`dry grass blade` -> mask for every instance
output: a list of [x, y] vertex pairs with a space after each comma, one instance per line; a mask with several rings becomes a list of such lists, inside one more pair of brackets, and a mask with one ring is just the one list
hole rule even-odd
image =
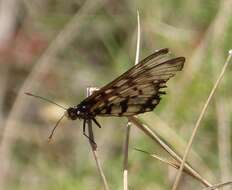
[[[108, 182], [107, 181], [101, 165], [101, 163], [98, 155], [97, 146], [95, 143], [93, 131], [92, 127], [92, 123], [90, 119], [87, 120], [87, 121], [89, 136], [89, 145], [90, 143], [92, 153], [94, 157], [99, 174], [102, 180], [104, 185], [104, 189], [107, 190], [109, 190]], [[95, 87], [91, 88], [92, 87], [88, 88], [87, 89], [87, 96], [90, 96], [92, 94], [93, 90], [97, 90], [96, 89]]]
[[229, 185], [231, 185], [232, 183], [232, 181], [227, 181], [229, 182], [221, 183], [217, 184], [211, 187], [205, 188], [202, 190], [212, 190], [223, 187]]
[[[97, 147], [95, 143], [93, 141], [89, 140], [89, 141], [93, 155], [94, 159], [96, 163], [97, 168], [100, 176], [103, 182], [104, 188], [104, 190], [109, 190], [108, 182], [107, 181], [104, 173], [101, 164], [98, 154]], [[87, 122], [89, 134], [90, 139], [94, 140], [94, 137], [92, 129], [92, 124], [91, 120], [87, 120]]]
[[131, 126], [130, 122], [128, 122], [126, 128], [126, 136], [124, 148], [124, 155], [123, 170], [123, 188], [124, 190], [128, 190], [128, 158], [129, 142], [130, 130]]
[[[144, 125], [135, 117], [130, 117], [129, 119], [131, 123], [132, 123], [141, 130], [154, 141], [160, 145], [169, 155], [177, 161], [180, 162], [182, 162], [182, 160], [180, 156], [165, 143], [164, 143], [158, 135], [153, 131], [145, 125]], [[197, 179], [204, 185], [207, 187], [209, 187], [213, 186], [196, 171], [187, 163], [185, 163], [184, 167], [192, 173], [195, 177]]]
[[171, 166], [175, 168], [179, 168], [178, 165], [178, 163], [170, 161], [155, 154], [154, 153], [152, 154], [146, 151], [136, 148], [135, 149], [135, 150], [143, 153], [149, 155], [149, 156], [154, 158], [158, 160]]
[[230, 50], [229, 53], [228, 57], [222, 69], [220, 74], [213, 87], [200, 114], [198, 119], [194, 128], [191, 136], [185, 151], [181, 165], [176, 177], [175, 182], [174, 182], [172, 190], [176, 190], [178, 186], [182, 173], [188, 155], [192, 145], [194, 139], [203, 117], [212, 98], [220, 82], [223, 77], [227, 67], [231, 59], [232, 55], [232, 50]]
[[137, 12], [137, 39], [136, 52], [135, 65], [139, 63], [140, 48], [141, 34], [140, 18], [140, 17], [138, 9]]
[[[165, 158], [163, 158], [153, 153], [153, 154], [150, 153], [146, 151], [135, 148], [135, 150], [142, 152], [149, 155], [149, 156], [154, 158], [168, 165], [174, 167], [172, 168], [179, 169], [180, 167], [180, 163], [175, 162], [168, 160]], [[201, 182], [194, 174], [195, 173], [193, 173], [185, 167], [183, 171], [187, 174], [193, 177], [197, 180]]]
[[[126, 128], [126, 138], [124, 148], [124, 157], [123, 174], [123, 184], [124, 190], [128, 190], [128, 158], [129, 142], [130, 130], [131, 126], [130, 122], [128, 122]], [[141, 35], [140, 24], [140, 20], [139, 11], [137, 11], [137, 43], [136, 52], [135, 65], [138, 64], [139, 60], [140, 48], [140, 41]]]

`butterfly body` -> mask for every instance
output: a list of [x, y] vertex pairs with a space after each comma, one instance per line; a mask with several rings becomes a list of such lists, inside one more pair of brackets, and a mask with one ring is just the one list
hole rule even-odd
[[50, 140], [56, 128], [64, 116], [72, 120], [83, 119], [83, 134], [93, 142], [95, 142], [85, 132], [86, 122], [92, 120], [100, 129], [101, 127], [95, 117], [98, 116], [115, 116], [120, 117], [125, 116], [127, 117], [151, 111], [158, 105], [161, 99], [161, 96], [165, 94], [164, 88], [167, 87], [166, 83], [171, 78], [179, 71], [181, 71], [184, 65], [185, 59], [184, 57], [171, 57], [167, 48], [156, 51], [144, 59], [120, 76], [85, 99], [79, 104], [68, 109], [50, 100], [40, 96], [29, 93], [26, 94], [46, 101], [56, 105], [66, 110], [64, 115], [58, 120], [49, 137]]
[[156, 51], [152, 54], [144, 59], [120, 76], [99, 90], [94, 92], [93, 94], [85, 99], [79, 104], [76, 106], [68, 108], [66, 112], [66, 116], [74, 121], [78, 118], [84, 120], [84, 125], [83, 129], [85, 129], [85, 125], [87, 120], [93, 120], [98, 127], [101, 125], [96, 121], [95, 117], [98, 116], [131, 116], [146, 112], [152, 111], [159, 103], [161, 99], [161, 96], [166, 92], [162, 90], [167, 87], [166, 84], [167, 81], [177, 73], [175, 72], [182, 70], [185, 61], [185, 57], [180, 57], [172, 58], [169, 53], [169, 51], [166, 47], [166, 49], [161, 49]]

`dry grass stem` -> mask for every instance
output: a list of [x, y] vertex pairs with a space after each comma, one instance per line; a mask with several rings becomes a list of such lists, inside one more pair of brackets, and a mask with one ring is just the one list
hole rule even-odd
[[[150, 153], [146, 151], [135, 148], [135, 150], [142, 152], [149, 155], [149, 156], [154, 158], [168, 165], [174, 167], [172, 168], [179, 169], [180, 167], [180, 162], [176, 163], [178, 162], [175, 162], [168, 160], [165, 158], [163, 158], [153, 153], [153, 154]], [[200, 179], [194, 175], [196, 174], [193, 173], [185, 167], [183, 170], [185, 173], [193, 177], [201, 183], [202, 183], [202, 180], [198, 180]]]
[[[149, 113], [151, 114], [144, 114], [140, 116], [137, 117], [140, 121], [152, 129], [158, 136], [162, 138], [163, 141], [167, 144], [179, 155], [183, 155], [184, 152], [183, 152], [186, 147], [187, 143], [187, 141], [183, 138], [182, 137], [180, 131], [179, 132], [174, 129], [176, 127], [170, 125], [163, 120], [163, 118], [160, 119], [160, 117], [153, 113]], [[202, 158], [199, 154], [195, 149], [191, 149], [191, 158], [188, 162], [198, 167], [199, 169], [199, 173], [200, 171], [205, 172], [209, 179], [215, 179], [215, 175], [207, 165], [202, 159]], [[186, 126], [185, 129], [181, 129], [183, 130], [187, 129], [186, 128]], [[151, 125], [153, 124], [154, 126]]]
[[[95, 160], [98, 172], [103, 182], [104, 188], [105, 190], [109, 190], [108, 182], [107, 181], [101, 165], [101, 163], [98, 155], [97, 146], [95, 143], [95, 142], [92, 126], [92, 122], [89, 118], [89, 120], [87, 120], [88, 131], [89, 139], [89, 143], [91, 147], [91, 149], [94, 159]], [[94, 87], [91, 87], [87, 88], [87, 96], [90, 96], [93, 92], [97, 90], [98, 89]]]
[[231, 59], [232, 55], [232, 53], [230, 49], [228, 57], [222, 69], [220, 74], [213, 87], [205, 104], [204, 105], [202, 110], [196, 123], [189, 141], [186, 148], [180, 168], [178, 171], [175, 181], [173, 185], [172, 190], [176, 190], [178, 186], [182, 173], [185, 163], [187, 159], [187, 157], [191, 148], [193, 141], [196, 135], [198, 129], [200, 125], [202, 119], [212, 98], [220, 82], [223, 77], [227, 67]]
[[90, 140], [89, 141], [91, 148], [94, 159], [95, 160], [98, 172], [103, 182], [104, 188], [104, 190], [109, 190], [108, 182], [107, 181], [104, 173], [101, 164], [98, 154], [97, 147], [97, 145], [93, 142], [94, 140], [94, 137], [92, 128], [92, 124], [91, 120], [87, 120], [87, 122], [89, 134], [90, 139], [92, 139], [93, 141]]
[[128, 122], [126, 128], [126, 136], [124, 148], [124, 156], [123, 171], [123, 188], [124, 190], [128, 190], [128, 157], [129, 143], [129, 139], [131, 126], [130, 122]]
[[217, 184], [211, 187], [205, 188], [202, 190], [212, 190], [226, 186], [227, 186], [232, 184], [232, 181], [227, 181], [229, 182], [221, 183]]
[[[128, 158], [129, 142], [130, 130], [131, 126], [130, 122], [128, 122], [126, 128], [126, 138], [124, 148], [124, 157], [123, 174], [123, 184], [124, 190], [128, 190]], [[137, 9], [137, 39], [136, 52], [135, 61], [135, 65], [139, 63], [140, 45], [141, 38], [140, 19], [139, 12]]]
[[[132, 123], [141, 130], [148, 136], [157, 143], [173, 158], [180, 163], [182, 162], [182, 160], [180, 156], [174, 151], [165, 143], [164, 143], [158, 135], [153, 131], [145, 125], [144, 125], [135, 117], [130, 117], [129, 119], [131, 123]], [[192, 174], [196, 177], [195, 178], [202, 182], [202, 184], [206, 186], [206, 187], [210, 187], [213, 186], [196, 171], [187, 163], [185, 163], [184, 167]]]
[[140, 48], [141, 37], [141, 33], [140, 18], [139, 12], [137, 9], [137, 37], [136, 52], [135, 61], [135, 65], [139, 63]]

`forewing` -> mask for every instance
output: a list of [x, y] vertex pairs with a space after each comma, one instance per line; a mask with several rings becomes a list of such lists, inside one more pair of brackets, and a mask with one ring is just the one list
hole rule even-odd
[[170, 58], [168, 53], [168, 49], [162, 49], [157, 51], [140, 62], [122, 75], [117, 78], [113, 81], [102, 88], [83, 101], [80, 105], [84, 105], [88, 107], [92, 115], [107, 116], [129, 116], [153, 110], [159, 102], [161, 98], [160, 96], [166, 92], [160, 90], [166, 87], [166, 83], [170, 78], [174, 76], [176, 72], [182, 70], [185, 58], [181, 57], [175, 58]]

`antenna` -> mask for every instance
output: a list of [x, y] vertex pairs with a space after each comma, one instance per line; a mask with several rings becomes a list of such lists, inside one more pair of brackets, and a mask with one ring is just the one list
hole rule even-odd
[[41, 99], [52, 104], [56, 105], [61, 108], [65, 110], [67, 110], [67, 108], [63, 107], [65, 106], [60, 105], [53, 101], [43, 97], [37, 95], [31, 94], [33, 93], [26, 92], [25, 94], [29, 96], [30, 96]]
[[56, 129], [63, 118], [64, 118], [65, 114], [63, 114], [59, 120], [57, 122], [51, 132], [48, 138], [48, 142], [51, 142], [53, 135]]

